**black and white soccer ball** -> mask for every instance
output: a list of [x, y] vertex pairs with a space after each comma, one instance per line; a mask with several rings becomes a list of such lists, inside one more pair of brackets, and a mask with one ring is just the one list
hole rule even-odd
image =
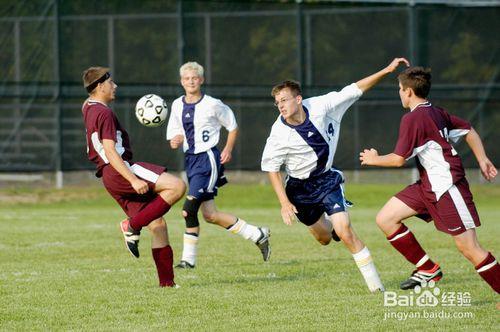
[[160, 97], [154, 94], [147, 94], [140, 98], [137, 103], [135, 109], [135, 114], [139, 122], [143, 125], [147, 127], [156, 127], [162, 125], [165, 121], [167, 117], [168, 112], [168, 108], [166, 102]]

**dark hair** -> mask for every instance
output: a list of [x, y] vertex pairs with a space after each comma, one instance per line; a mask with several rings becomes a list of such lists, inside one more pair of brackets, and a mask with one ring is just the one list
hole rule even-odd
[[300, 85], [300, 83], [296, 81], [290, 80], [286, 80], [279, 84], [274, 86], [272, 89], [271, 95], [274, 97], [275, 96], [281, 91], [286, 88], [290, 89], [290, 90], [294, 96], [301, 95], [302, 93]]
[[417, 97], [424, 98], [428, 96], [431, 86], [431, 69], [422, 67], [409, 67], [402, 72], [398, 75], [398, 79], [404, 89], [411, 88]]

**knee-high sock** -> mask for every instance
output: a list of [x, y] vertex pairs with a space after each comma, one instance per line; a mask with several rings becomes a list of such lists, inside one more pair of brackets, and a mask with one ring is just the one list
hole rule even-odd
[[500, 293], [500, 265], [492, 254], [488, 252], [488, 255], [480, 264], [475, 267], [479, 275], [498, 293]]
[[196, 261], [197, 252], [197, 248], [199, 239], [199, 235], [194, 233], [184, 233], [183, 240], [183, 251], [181, 260], [187, 262], [192, 265], [195, 265]]
[[174, 281], [173, 260], [173, 252], [171, 247], [172, 246], [168, 245], [162, 248], [153, 248], [152, 251], [153, 256], [157, 269], [159, 279], [159, 283], [160, 287], [171, 287], [175, 285]]
[[158, 195], [157, 197], [150, 202], [147, 206], [134, 216], [130, 218], [130, 225], [134, 230], [139, 231], [146, 226], [151, 222], [161, 217], [168, 212], [171, 207], [169, 203], [165, 202], [162, 197]]
[[420, 270], [428, 270], [433, 268], [435, 264], [427, 255], [420, 245], [411, 231], [403, 224], [401, 224], [400, 228], [393, 234], [387, 238], [393, 247], [397, 250], [410, 262], [415, 265]]
[[237, 219], [237, 222], [228, 228], [228, 231], [234, 234], [237, 234], [241, 236], [246, 239], [249, 239], [254, 242], [257, 242], [261, 236], [262, 235], [258, 227], [247, 223], [247, 222], [241, 219]]
[[370, 252], [366, 246], [362, 250], [352, 255], [370, 291], [374, 292], [378, 290], [383, 291], [385, 290], [375, 266]]

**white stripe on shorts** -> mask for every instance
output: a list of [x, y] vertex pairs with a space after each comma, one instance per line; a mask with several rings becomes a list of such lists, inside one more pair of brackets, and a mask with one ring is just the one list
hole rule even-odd
[[148, 169], [138, 164], [133, 164], [130, 168], [134, 174], [140, 177], [141, 178], [153, 183], [156, 183], [159, 177], [159, 175]]
[[213, 152], [210, 148], [209, 150], [206, 151], [209, 158], [210, 163], [211, 167], [211, 173], [207, 190], [209, 193], [213, 192], [218, 176], [217, 166]]
[[454, 184], [448, 191], [456, 208], [462, 222], [466, 229], [470, 229], [476, 227], [473, 219], [462, 196], [457, 187]]

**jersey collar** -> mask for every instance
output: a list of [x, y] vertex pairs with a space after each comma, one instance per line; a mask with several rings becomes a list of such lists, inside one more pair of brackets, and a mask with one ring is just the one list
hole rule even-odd
[[410, 111], [411, 112], [412, 112], [419, 107], [430, 107], [431, 105], [432, 104], [428, 101], [426, 101], [421, 103], [420, 103], [414, 106]]
[[309, 113], [308, 109], [304, 106], [303, 105], [303, 109], [306, 115], [304, 122], [300, 124], [296, 125], [294, 125], [287, 123], [285, 119], [280, 114], [280, 118], [283, 124], [292, 128], [296, 128], [301, 126], [305, 124], [309, 119]]
[[188, 103], [185, 101], [185, 97], [187, 96], [183, 96], [182, 98], [182, 102], [186, 105], [196, 105], [202, 101], [205, 95], [203, 92], [201, 95], [201, 97], [197, 102], [193, 103]]

